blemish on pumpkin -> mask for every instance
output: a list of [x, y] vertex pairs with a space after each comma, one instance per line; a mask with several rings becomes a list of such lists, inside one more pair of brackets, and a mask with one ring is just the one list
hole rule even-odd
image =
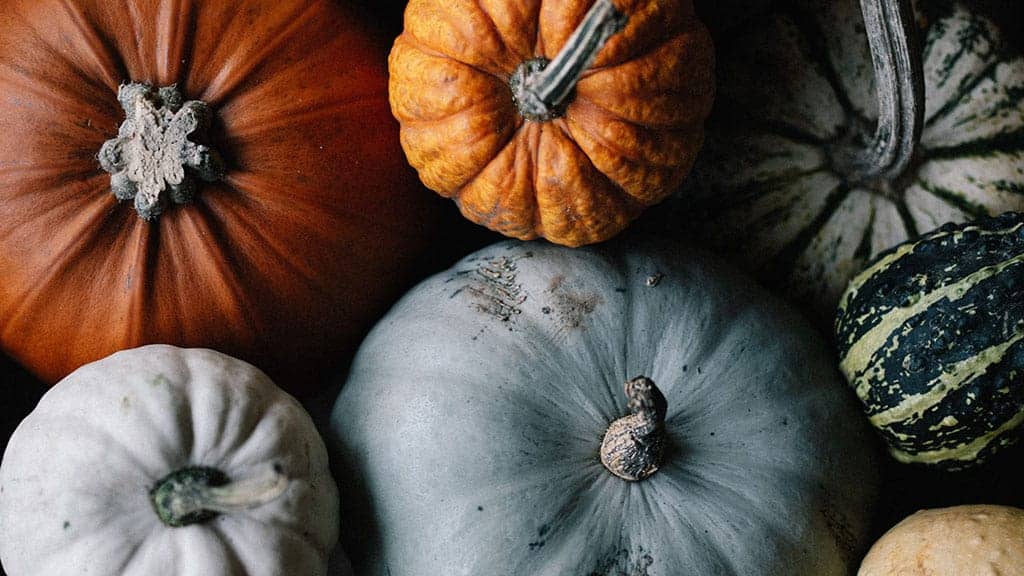
[[123, 396], [121, 399], [120, 404], [122, 409], [128, 411], [131, 407], [131, 400], [129, 396]]
[[614, 551], [597, 564], [594, 570], [588, 573], [587, 576], [651, 576], [649, 570], [653, 563], [653, 557], [640, 546], [635, 554], [631, 555], [629, 551], [624, 548]]
[[547, 292], [553, 296], [553, 309], [556, 313], [561, 330], [584, 329], [587, 317], [594, 312], [598, 305], [604, 302], [600, 294], [589, 292], [585, 293], [572, 290], [566, 287], [564, 275], [557, 275], [550, 281]]
[[[483, 313], [496, 318], [503, 322], [510, 322], [521, 313], [521, 306], [526, 299], [526, 295], [522, 293], [522, 286], [516, 283], [517, 266], [516, 259], [503, 256], [480, 262], [468, 277], [468, 284], [458, 289], [449, 297], [453, 298], [463, 292], [469, 293], [473, 299], [475, 308]], [[462, 271], [459, 275], [466, 275], [469, 271]]]
[[655, 274], [651, 275], [646, 278], [645, 285], [649, 287], [656, 287], [661, 281], [664, 277], [664, 274], [660, 272], [656, 272]]
[[64, 530], [68, 530], [69, 529], [71, 525], [69, 521], [65, 520], [63, 523], [63, 528]]

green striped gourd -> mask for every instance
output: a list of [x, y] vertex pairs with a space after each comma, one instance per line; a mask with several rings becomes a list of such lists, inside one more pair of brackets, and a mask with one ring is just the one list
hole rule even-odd
[[823, 318], [830, 318], [844, 287], [874, 255], [950, 221], [962, 222], [1011, 210], [1024, 211], [1024, 60], [1003, 43], [994, 24], [957, 3], [937, 0], [916, 3], [920, 48], [910, 50], [923, 68], [923, 111], [917, 131], [921, 136], [901, 169], [864, 178], [850, 172], [841, 155], [853, 147], [871, 151], [871, 135], [878, 113], [876, 79], [863, 19], [854, 0], [818, 2], [794, 0], [770, 14], [725, 33], [719, 45], [719, 93], [705, 149], [686, 194], [687, 219], [703, 242], [721, 250], [795, 301], [805, 303]]
[[1024, 418], [1024, 214], [1009, 213], [963, 225], [948, 224], [916, 241], [904, 243], [884, 253], [851, 282], [840, 303], [836, 324], [842, 371], [856, 391], [870, 419], [889, 444], [891, 454], [901, 461], [961, 468], [977, 463], [1018, 438]]

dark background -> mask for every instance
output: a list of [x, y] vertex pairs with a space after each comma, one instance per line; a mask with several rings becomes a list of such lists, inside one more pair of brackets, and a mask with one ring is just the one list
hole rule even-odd
[[[995, 460], [978, 470], [956, 473], [941, 472], [896, 464], [890, 460], [884, 467], [885, 483], [874, 535], [879, 535], [900, 519], [918, 509], [966, 503], [997, 503], [1024, 506], [1024, 492], [1021, 488], [1022, 477], [1016, 465], [1024, 455], [1024, 447], [1018, 446], [1005, 452]], [[8, 357], [0, 355], [0, 450], [6, 447], [7, 439], [19, 422], [32, 408], [45, 390], [44, 386]], [[433, 258], [423, 263], [424, 274], [445, 268], [461, 256], [500, 237], [460, 220], [453, 206], [449, 213], [450, 225], [444, 227], [444, 236], [437, 241], [438, 250]], [[1006, 38], [1020, 50], [1024, 33], [1024, 2], [1020, 0], [974, 0], [973, 4], [998, 22], [1003, 29]], [[359, 0], [371, 19], [376, 19], [390, 36], [397, 35], [401, 27], [401, 12], [404, 2], [397, 0]], [[323, 418], [328, 414], [343, 368], [338, 373], [325, 375], [323, 393], [303, 400], [317, 418]], [[701, 12], [711, 18], [717, 18], [715, 1], [697, 2]]]

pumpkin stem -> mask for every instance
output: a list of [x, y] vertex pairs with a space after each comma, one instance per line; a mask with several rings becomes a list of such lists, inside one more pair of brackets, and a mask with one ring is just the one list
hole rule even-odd
[[289, 483], [280, 466], [275, 464], [265, 472], [251, 478], [233, 482], [220, 470], [207, 467], [187, 467], [172, 473], [159, 481], [150, 494], [156, 513], [167, 526], [180, 527], [207, 521], [221, 513], [228, 513], [257, 507], [276, 499], [286, 491]]
[[175, 85], [157, 89], [147, 84], [130, 83], [119, 86], [118, 98], [126, 117], [119, 129], [117, 137], [104, 142], [97, 156], [101, 167], [111, 174], [111, 189], [119, 200], [133, 199], [136, 210], [144, 220], [153, 220], [163, 211], [168, 199], [175, 204], [185, 204], [192, 200], [195, 189], [192, 173], [208, 183], [223, 177], [224, 169], [220, 156], [208, 146], [191, 141], [188, 136], [201, 137], [212, 121], [212, 113], [206, 102], [185, 100]]
[[854, 185], [881, 179], [895, 179], [905, 172], [913, 160], [915, 146], [919, 142], [923, 123], [924, 105], [924, 82], [922, 56], [917, 37], [916, 22], [911, 0], [860, 0], [876, 79], [876, 96], [878, 104], [878, 118], [872, 142], [847, 142], [833, 157], [837, 167]]
[[572, 97], [577, 81], [593, 62], [598, 53], [612, 35], [623, 29], [628, 18], [617, 10], [611, 0], [597, 0], [586, 14], [582, 21], [553, 60], [549, 61], [543, 58], [529, 60], [520, 65], [509, 81], [517, 107], [524, 118], [536, 121], [545, 121], [561, 116]]
[[628, 481], [639, 481], [653, 474], [659, 467], [663, 456], [665, 443], [665, 430], [664, 423], [667, 411], [667, 401], [653, 381], [643, 375], [625, 382], [625, 393], [628, 399], [628, 407], [631, 413], [612, 422], [605, 433], [600, 452], [602, 464], [613, 474]]

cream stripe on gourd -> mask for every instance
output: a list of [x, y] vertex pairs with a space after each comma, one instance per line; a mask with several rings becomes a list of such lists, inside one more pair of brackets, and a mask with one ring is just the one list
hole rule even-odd
[[1010, 339], [997, 345], [988, 348], [956, 364], [952, 372], [944, 372], [937, 378], [927, 384], [928, 392], [906, 396], [900, 404], [871, 416], [870, 420], [877, 427], [887, 426], [905, 419], [915, 414], [919, 414], [941, 402], [951, 393], [964, 387], [985, 373], [989, 367], [1002, 361], [1007, 350], [1014, 344], [1024, 338], [1024, 332], [1020, 332]]
[[[922, 296], [918, 301], [907, 307], [893, 309], [882, 317], [879, 323], [853, 343], [848, 352], [841, 362], [841, 368], [848, 376], [861, 375], [869, 366], [874, 352], [883, 346], [886, 339], [895, 329], [911, 318], [927, 310], [934, 303], [946, 297], [952, 302], [959, 299], [974, 285], [1001, 272], [1012, 265], [1024, 262], [1024, 253], [999, 264], [985, 267], [967, 276], [959, 281], [939, 288]], [[857, 388], [858, 395], [863, 396], [866, 391], [861, 388], [866, 384], [860, 383]]]
[[[970, 231], [977, 233], [981, 236], [1002, 235], [1011, 234], [1020, 229], [1024, 224], [1018, 224], [1007, 229], [993, 230], [986, 230], [974, 227], [966, 227], [958, 230], [933, 232], [919, 241], [900, 245], [890, 253], [883, 256], [867, 269], [852, 280], [839, 307], [840, 312], [844, 312], [848, 308], [848, 304], [856, 298], [861, 287], [870, 280], [887, 271], [892, 264], [915, 251], [921, 245], [925, 243], [932, 243], [945, 237]], [[869, 312], [856, 319], [853, 323], [858, 324], [874, 314]]]
[[914, 453], [910, 453], [894, 448], [890, 448], [890, 452], [894, 458], [904, 463], [936, 463], [949, 460], [972, 460], [997, 437], [1014, 429], [1024, 422], [1024, 407], [1014, 415], [1015, 416], [996, 429], [983, 435], [971, 442], [955, 447]]

